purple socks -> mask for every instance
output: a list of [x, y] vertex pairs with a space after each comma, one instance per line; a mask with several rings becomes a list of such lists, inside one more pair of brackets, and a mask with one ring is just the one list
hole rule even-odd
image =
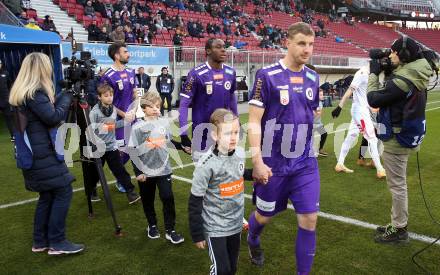
[[255, 212], [252, 212], [250, 216], [248, 221], [249, 225], [247, 243], [248, 241], [249, 246], [254, 247], [258, 247], [260, 244], [260, 235], [264, 227], [264, 225], [259, 224], [255, 217]]
[[313, 261], [315, 255], [316, 243], [316, 232], [312, 231], [306, 230], [300, 227], [298, 227], [296, 242], [296, 255], [297, 275], [306, 275], [310, 273], [312, 267]]

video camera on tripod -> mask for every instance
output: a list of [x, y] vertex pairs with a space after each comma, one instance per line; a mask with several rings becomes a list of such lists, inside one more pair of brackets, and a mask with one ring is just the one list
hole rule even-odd
[[64, 80], [60, 81], [60, 84], [62, 88], [66, 89], [66, 91], [73, 93], [74, 96], [81, 98], [85, 98], [87, 93], [85, 88], [88, 81], [94, 79], [95, 75], [96, 60], [91, 58], [91, 53], [87, 51], [81, 51], [79, 60], [75, 55], [75, 51], [71, 58], [65, 57], [62, 60], [62, 64], [69, 66], [64, 69]]

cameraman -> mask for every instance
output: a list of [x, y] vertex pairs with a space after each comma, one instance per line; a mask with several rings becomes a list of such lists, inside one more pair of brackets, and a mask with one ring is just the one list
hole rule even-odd
[[380, 108], [377, 122], [386, 127], [385, 132], [380, 129], [378, 135], [384, 145], [383, 160], [387, 178], [387, 184], [392, 195], [391, 224], [377, 227], [375, 241], [379, 243], [396, 243], [409, 241], [407, 229], [408, 215], [408, 201], [406, 177], [407, 162], [410, 152], [418, 151], [425, 132], [426, 89], [433, 71], [427, 60], [421, 55], [421, 46], [415, 41], [408, 37], [401, 37], [392, 44], [389, 56], [392, 68], [392, 74], [388, 76], [383, 88], [379, 87], [378, 75], [385, 69], [378, 60], [371, 60], [367, 99], [369, 104], [373, 108]]
[[[31, 53], [25, 57], [15, 82], [11, 90], [9, 101], [11, 105], [19, 108], [26, 119], [21, 120], [25, 126], [28, 140], [32, 153], [32, 159], [27, 159], [31, 164], [30, 168], [22, 170], [26, 188], [31, 191], [39, 192], [39, 198], [35, 213], [32, 251], [36, 253], [48, 251], [48, 255], [72, 254], [80, 252], [84, 249], [84, 245], [72, 243], [65, 238], [65, 229], [66, 217], [70, 206], [72, 195], [72, 188], [71, 184], [74, 180], [74, 176], [69, 171], [64, 161], [59, 158], [55, 150], [55, 140], [51, 138], [54, 130], [66, 117], [73, 97], [69, 94], [62, 94], [55, 98], [54, 85], [51, 78], [53, 73], [51, 62], [48, 56], [42, 53]], [[16, 142], [18, 151], [23, 141], [17, 136]]]

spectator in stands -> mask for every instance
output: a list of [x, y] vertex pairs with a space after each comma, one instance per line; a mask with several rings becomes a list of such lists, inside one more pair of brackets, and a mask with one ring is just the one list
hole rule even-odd
[[151, 17], [147, 14], [149, 13], [142, 13], [139, 19], [138, 18], [138, 23], [142, 25], [150, 25], [152, 21]]
[[99, 38], [101, 31], [96, 24], [96, 20], [93, 20], [91, 24], [87, 27], [88, 35], [88, 40], [91, 41], [100, 41]]
[[117, 10], [115, 10], [115, 11], [112, 18], [112, 25], [116, 26], [121, 24], [122, 23], [120, 15], [120, 12]]
[[105, 13], [106, 16], [104, 17], [110, 18], [112, 18], [114, 12], [114, 8], [113, 5], [110, 0], [105, 0], [105, 3], [103, 4], [104, 8], [104, 13], [103, 15], [102, 13], [103, 17]]
[[191, 20], [193, 19], [189, 19], [187, 24], [187, 28], [188, 32], [191, 37], [199, 37], [199, 34], [197, 30], [197, 25], [196, 23]]
[[167, 7], [174, 8], [176, 7], [176, 1], [174, 0], [165, 0], [164, 3]]
[[208, 23], [206, 27], [206, 32], [209, 34], [215, 34], [214, 24]]
[[105, 7], [102, 1], [104, 0], [92, 0], [92, 5], [95, 11], [100, 13], [102, 17], [106, 17], [107, 16], [106, 13]]
[[111, 33], [113, 29], [112, 25], [110, 21], [110, 19], [106, 18], [105, 19], [104, 17], [103, 22], [101, 26], [106, 28], [106, 34], [109, 35], [111, 34], [109, 33]]
[[98, 41], [101, 41], [106, 43], [110, 41], [110, 38], [108, 32], [107, 34], [107, 30], [105, 26], [101, 26], [101, 27], [98, 37]]
[[110, 37], [111, 41], [115, 42], [119, 42], [124, 43], [125, 41], [125, 34], [122, 26], [118, 26], [110, 35]]
[[139, 67], [138, 70], [138, 74], [136, 74], [138, 86], [138, 88], [142, 88], [144, 89], [144, 93], [146, 93], [148, 92], [151, 85], [151, 79], [149, 75], [144, 72], [144, 68], [143, 67]]
[[132, 5], [131, 7], [130, 14], [129, 18], [131, 23], [134, 24], [136, 24], [138, 22], [138, 18], [140, 17], [135, 5]]
[[232, 32], [230, 26], [231, 25], [225, 24], [223, 26], [223, 33], [227, 36], [232, 35]]
[[29, 23], [25, 25], [25, 27], [30, 29], [37, 30], [41, 30], [41, 28], [35, 23], [35, 19], [33, 18], [29, 18], [28, 22]]
[[137, 39], [132, 30], [131, 26], [130, 25], [126, 25], [124, 26], [125, 38], [125, 42], [128, 43], [133, 44], [137, 42]]
[[166, 16], [164, 20], [163, 21], [163, 25], [167, 30], [171, 30], [173, 28], [172, 25], [171, 20], [169, 16]]
[[176, 16], [172, 16], [170, 20], [170, 24], [172, 29], [176, 29], [179, 25], [179, 21]]
[[181, 1], [183, 0], [177, 0], [176, 3], [176, 7], [180, 10], [185, 10], [185, 7], [183, 2]]
[[91, 1], [87, 1], [86, 5], [84, 9], [84, 15], [85, 15], [90, 18], [93, 19], [97, 18], [96, 17], [95, 13], [95, 9], [93, 8], [92, 3]]
[[140, 42], [147, 45], [151, 45], [152, 44], [153, 34], [150, 30], [148, 25], [144, 25], [146, 26], [143, 26], [143, 31], [138, 38], [139, 39], [142, 41]]
[[44, 20], [41, 26], [41, 29], [45, 31], [49, 31], [56, 32], [56, 28], [50, 15], [46, 15]]
[[262, 48], [273, 48], [273, 45], [271, 41], [269, 40], [269, 36], [265, 36], [263, 39], [262, 41], [261, 39], [260, 46]]
[[128, 18], [130, 15], [130, 11], [129, 11], [127, 6], [125, 4], [120, 12], [120, 16], [123, 17], [126, 15]]
[[124, 4], [123, 4], [122, 0], [116, 0], [116, 1], [113, 5], [114, 11], [122, 11], [123, 9]]
[[172, 93], [174, 89], [174, 81], [173, 77], [169, 74], [168, 73], [168, 68], [164, 66], [161, 70], [161, 75], [158, 76], [156, 82], [156, 88], [162, 98], [161, 111], [162, 117], [164, 114], [164, 106], [165, 102], [164, 100], [166, 99], [168, 109], [167, 107], [168, 114], [171, 110], [171, 107]]
[[176, 62], [180, 63], [182, 61], [181, 54], [182, 56], [182, 51], [183, 39], [184, 35], [181, 27], [176, 28], [176, 32], [173, 37], [173, 44], [176, 48], [175, 47], [176, 53]]
[[26, 25], [28, 23], [28, 19], [29, 19], [27, 16], [26, 12], [24, 11], [22, 11], [18, 17], [17, 17], [23, 25]]
[[141, 1], [138, 6], [138, 8], [141, 12], [146, 13], [151, 13], [151, 9], [148, 5], [147, 6], [145, 1]]
[[154, 16], [153, 20], [154, 24], [158, 31], [161, 31], [166, 29], [163, 24], [163, 21], [160, 13], [159, 12]]
[[243, 49], [246, 45], [247, 47], [248, 43], [240, 40], [241, 39], [237, 39], [236, 41], [235, 39], [234, 46], [237, 49]]
[[231, 47], [232, 45], [232, 44], [229, 37], [227, 37], [224, 43], [225, 48], [227, 49]]

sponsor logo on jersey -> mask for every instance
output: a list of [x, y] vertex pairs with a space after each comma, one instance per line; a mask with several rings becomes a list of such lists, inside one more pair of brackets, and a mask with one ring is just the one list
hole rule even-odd
[[303, 87], [301, 86], [293, 86], [292, 88], [293, 92], [300, 93], [304, 92], [303, 91]]
[[245, 163], [241, 162], [240, 161], [239, 168], [240, 173], [243, 173], [244, 171], [244, 164]]
[[120, 75], [121, 78], [127, 78], [128, 76], [126, 72], [122, 73]]
[[145, 140], [146, 144], [145, 142], [146, 147], [151, 149], [164, 147], [166, 143], [166, 139], [165, 136], [160, 136], [156, 138], [150, 137]]
[[307, 99], [312, 100], [313, 100], [313, 89], [311, 88], [307, 88], [306, 91], [306, 95]]
[[283, 86], [276, 86], [276, 88], [281, 90], [282, 89], [288, 89], [289, 85], [285, 85]]
[[228, 183], [225, 183], [219, 184], [220, 193], [221, 197], [231, 197], [241, 193], [244, 191], [244, 180], [245, 179], [241, 178], [239, 180]]
[[316, 76], [309, 72], [307, 72], [306, 75], [306, 77], [313, 81], [314, 83], [316, 80]]
[[113, 122], [106, 122], [108, 123], [104, 123], [103, 126], [103, 130], [106, 132], [111, 132], [115, 131], [115, 123]]
[[280, 103], [283, 105], [288, 105], [289, 101], [289, 94], [288, 90], [280, 90]]
[[223, 76], [224, 78], [223, 74], [214, 74], [213, 77], [214, 80], [223, 80]]
[[303, 84], [304, 80], [303, 81], [303, 77], [290, 77], [290, 83], [295, 84]]
[[224, 88], [229, 91], [231, 88], [231, 82], [230, 81], [226, 81], [224, 84]]
[[234, 71], [230, 69], [225, 69], [225, 73], [232, 75], [234, 74]]

